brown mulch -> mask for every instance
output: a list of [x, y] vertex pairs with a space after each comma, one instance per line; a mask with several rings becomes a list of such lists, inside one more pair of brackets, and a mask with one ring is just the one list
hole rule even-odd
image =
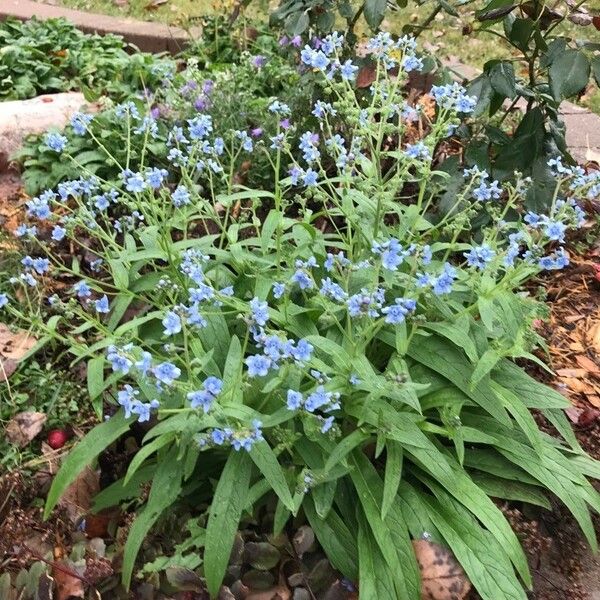
[[[571, 254], [571, 265], [565, 270], [547, 275], [542, 281], [547, 293], [547, 304], [550, 311], [549, 320], [537, 322], [537, 332], [545, 338], [548, 347], [549, 363], [555, 376], [543, 375], [544, 379], [572, 402], [573, 407], [566, 412], [576, 429], [585, 429], [594, 426], [600, 416], [600, 245], [579, 256]], [[582, 443], [596, 458], [600, 458], [597, 444], [587, 445], [584, 438]]]

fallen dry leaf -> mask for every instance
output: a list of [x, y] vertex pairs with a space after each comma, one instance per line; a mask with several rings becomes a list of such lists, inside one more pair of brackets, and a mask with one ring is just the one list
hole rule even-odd
[[24, 357], [37, 343], [37, 339], [24, 330], [11, 331], [5, 324], [0, 323], [0, 355], [6, 358], [18, 361]]
[[589, 329], [588, 334], [588, 339], [589, 343], [600, 356], [600, 321], [598, 321]]
[[8, 441], [22, 448], [28, 444], [40, 433], [47, 418], [44, 413], [36, 412], [23, 412], [15, 415], [8, 423], [5, 430]]
[[374, 63], [368, 63], [360, 68], [357, 75], [356, 82], [356, 88], [367, 88], [375, 81], [376, 77], [376, 68]]
[[588, 372], [593, 374], [600, 375], [600, 367], [593, 361], [585, 355], [577, 355], [576, 360], [577, 364], [582, 368], [587, 370]]
[[574, 424], [580, 427], [585, 428], [589, 427], [596, 423], [596, 422], [600, 416], [600, 411], [590, 407], [583, 409], [572, 407], [568, 407], [565, 411], [570, 421]]
[[413, 540], [413, 546], [421, 574], [422, 585], [421, 596], [423, 600], [463, 600], [467, 595], [471, 587], [470, 583], [461, 567], [449, 550], [438, 544], [425, 540]]
[[66, 490], [58, 504], [65, 509], [70, 520], [75, 524], [90, 510], [93, 498], [99, 491], [99, 474], [87, 466]]
[[68, 600], [72, 598], [84, 598], [85, 593], [83, 581], [77, 574], [72, 566], [68, 563], [55, 563], [52, 574], [55, 582], [56, 590], [56, 600]]
[[556, 369], [556, 374], [561, 377], [570, 378], [575, 378], [582, 377], [586, 376], [588, 372], [586, 369], [566, 368]]
[[7, 359], [0, 357], [0, 382], [6, 382], [15, 371], [17, 367], [17, 362], [11, 359]]

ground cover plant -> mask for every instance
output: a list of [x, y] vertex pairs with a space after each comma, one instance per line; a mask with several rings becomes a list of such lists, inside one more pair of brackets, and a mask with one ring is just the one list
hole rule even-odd
[[[33, 136], [15, 158], [24, 165], [23, 179], [27, 192], [34, 195], [65, 180], [76, 178], [81, 167], [106, 179], [119, 179], [119, 164], [127, 160], [133, 169], [149, 153], [156, 166], [168, 166], [167, 154], [172, 127], [201, 113], [208, 113], [218, 127], [225, 128], [263, 130], [267, 132], [274, 127], [275, 119], [264, 118], [271, 96], [292, 96], [301, 76], [287, 48], [280, 48], [277, 37], [263, 30], [242, 31], [239, 37], [228, 36], [220, 29], [194, 43], [175, 60], [158, 60], [152, 67], [154, 79], [142, 87], [132, 88], [127, 98], [136, 114], [144, 113], [150, 105], [152, 109], [145, 121], [137, 125], [137, 129], [147, 129], [148, 136], [130, 135], [128, 119], [124, 118], [122, 109], [114, 110], [119, 97], [110, 98], [104, 110], [95, 115], [76, 115], [62, 134], [68, 139], [72, 161], [55, 161], [55, 153], [43, 142], [43, 136]], [[98, 152], [97, 139], [101, 139], [103, 145], [113, 158], [106, 162], [104, 153]], [[260, 178], [263, 170], [257, 164], [248, 177]], [[294, 103], [306, 103], [305, 96], [301, 96]]]
[[[580, 449], [563, 411], [569, 404], [560, 394], [530, 378], [513, 359], [540, 361], [531, 351], [541, 342], [529, 327], [541, 308], [518, 288], [532, 275], [568, 265], [564, 236], [583, 222], [578, 201], [599, 196], [599, 176], [552, 158], [553, 194], [545, 214], [524, 208], [531, 180], [518, 175], [502, 184], [477, 166], [463, 169], [460, 185], [434, 162], [435, 152], [475, 108], [477, 100], [455, 83], [432, 87], [433, 112], [404, 98], [404, 80], [424, 65], [412, 39], [380, 34], [368, 42], [376, 73], [370, 89], [356, 89], [357, 66], [344, 54], [343, 37], [335, 33], [301, 50], [301, 59], [323, 94], [312, 107], [313, 128], [299, 128], [288, 104], [273, 98], [267, 106], [276, 130], [269, 135], [253, 130], [221, 128], [203, 111], [172, 129], [163, 168], [148, 149], [132, 169], [128, 148], [152, 144], [152, 117], [130, 102], [115, 108], [131, 140], [121, 161], [96, 138], [97, 149], [120, 167], [119, 181], [107, 181], [81, 167], [80, 176], [32, 199], [19, 234], [27, 250], [12, 290], [0, 296], [6, 314], [29, 322], [44, 343], [67, 346], [76, 364], [86, 361], [89, 396], [106, 418], [71, 451], [53, 482], [46, 505], [47, 515], [80, 471], [137, 422], [146, 427], [144, 442], [122, 479], [101, 492], [98, 507], [137, 499], [142, 482], [151, 487], [129, 533], [123, 556], [122, 579], [129, 586], [141, 544], [163, 514], [184, 507], [206, 512], [206, 526], [190, 535], [204, 554], [199, 569], [212, 596], [218, 594], [241, 518], [269, 502], [277, 502], [272, 528], [281, 532], [293, 515], [308, 520], [333, 565], [359, 587], [361, 598], [420, 598], [420, 580], [411, 540], [435, 540], [450, 547], [482, 599], [524, 598], [532, 579], [515, 533], [491, 498], [517, 499], [546, 507], [552, 493], [571, 511], [593, 549], [597, 545], [589, 511], [600, 507], [599, 497], [587, 478], [599, 476], [599, 466]], [[260, 155], [270, 167], [271, 186], [264, 188], [240, 184], [239, 165]], [[52, 131], [44, 141], [60, 160], [70, 159], [69, 139]], [[52, 277], [67, 283], [69, 292], [46, 297], [43, 283]], [[531, 411], [541, 414], [559, 433], [555, 438], [541, 431]], [[92, 135], [92, 124], [80, 118], [81, 135]], [[15, 297], [25, 297], [31, 309], [25, 314]]]
[[103, 94], [109, 94], [118, 100], [128, 96], [146, 86], [154, 87], [158, 83], [160, 70], [155, 67], [162, 61], [148, 53], [140, 53], [135, 47], [125, 44], [120, 36], [110, 35], [102, 36], [84, 34], [65, 19], [50, 19], [42, 22], [34, 18], [25, 22], [14, 19], [6, 19], [0, 23], [0, 99], [7, 100], [32, 98], [39, 94], [66, 91], [76, 89], [83, 90], [91, 99]]

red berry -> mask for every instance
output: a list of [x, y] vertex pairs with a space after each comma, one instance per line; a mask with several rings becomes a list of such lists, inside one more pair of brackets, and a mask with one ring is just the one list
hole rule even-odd
[[53, 449], [58, 449], [64, 446], [64, 445], [68, 439], [68, 435], [66, 431], [62, 429], [54, 429], [49, 432], [47, 438], [48, 445]]

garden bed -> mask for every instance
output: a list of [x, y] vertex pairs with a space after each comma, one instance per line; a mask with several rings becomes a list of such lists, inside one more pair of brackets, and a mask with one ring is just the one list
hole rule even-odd
[[[67, 127], [29, 141], [20, 156], [27, 196], [11, 178], [0, 211], [4, 227], [0, 305], [14, 327], [2, 327], [1, 361], [7, 401], [4, 465], [14, 471], [2, 478], [6, 567], [0, 590], [24, 586], [31, 595], [55, 583], [60, 597], [83, 597], [85, 588], [124, 598], [130, 588], [141, 596], [259, 600], [418, 599], [422, 589], [438, 600], [446, 597], [521, 598], [531, 570], [536, 598], [587, 597], [596, 568], [584, 546], [595, 542], [595, 524], [587, 510], [600, 505], [591, 479], [597, 478], [598, 396], [597, 320], [577, 314], [598, 295], [597, 249], [588, 243], [580, 258], [565, 241], [566, 231], [578, 229], [580, 241], [596, 233], [598, 174], [541, 154], [545, 178], [501, 171], [516, 160], [511, 148], [538, 134], [524, 131], [542, 112], [533, 107], [518, 126], [480, 116], [491, 100], [452, 83], [432, 58], [417, 53], [411, 40], [376, 35], [358, 60], [337, 33], [305, 45], [245, 27], [240, 37], [224, 40], [216, 32], [191, 55], [143, 67], [156, 84], [109, 101], [98, 115], [75, 113]], [[560, 380], [544, 372], [541, 333], [549, 334], [551, 364]], [[539, 281], [548, 289], [550, 316], [535, 298]], [[554, 572], [568, 552], [565, 578]]]

